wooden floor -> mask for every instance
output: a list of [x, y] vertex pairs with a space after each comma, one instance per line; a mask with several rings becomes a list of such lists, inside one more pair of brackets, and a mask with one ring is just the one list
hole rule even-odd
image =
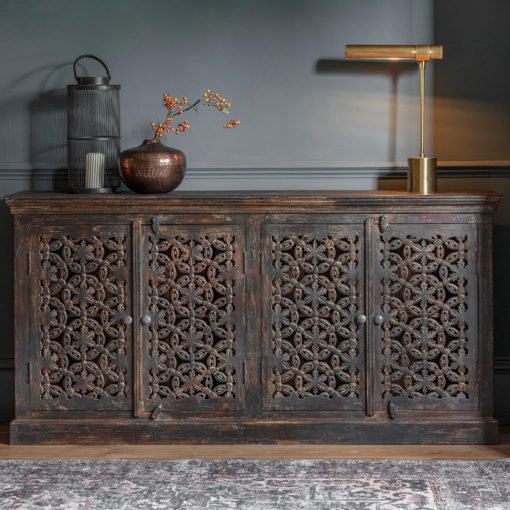
[[150, 445], [118, 445], [84, 446], [65, 445], [51, 446], [12, 446], [8, 444], [8, 430], [4, 426], [0, 431], [0, 459], [23, 459], [56, 460], [78, 459], [89, 460], [124, 459], [139, 460], [214, 459], [319, 459], [327, 460], [344, 459], [432, 460], [490, 460], [510, 458], [510, 428], [502, 429], [500, 445], [457, 445], [453, 446], [437, 445], [364, 445], [360, 446], [346, 445]]

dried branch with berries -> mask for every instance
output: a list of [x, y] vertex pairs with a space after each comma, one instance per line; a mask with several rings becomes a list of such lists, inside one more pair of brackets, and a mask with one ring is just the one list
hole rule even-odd
[[[190, 127], [189, 122], [185, 120], [176, 125], [172, 124], [175, 118], [192, 109], [197, 112], [200, 105], [211, 107], [218, 110], [226, 116], [230, 113], [231, 103], [218, 93], [212, 93], [209, 88], [203, 93], [203, 97], [190, 104], [186, 95], [180, 99], [166, 94], [163, 95], [163, 104], [167, 110], [167, 114], [164, 122], [160, 123], [153, 122], [151, 125], [154, 135], [153, 139], [158, 140], [168, 132], [178, 134], [186, 132]], [[240, 120], [227, 119], [223, 127], [226, 129], [232, 129], [240, 124]]]

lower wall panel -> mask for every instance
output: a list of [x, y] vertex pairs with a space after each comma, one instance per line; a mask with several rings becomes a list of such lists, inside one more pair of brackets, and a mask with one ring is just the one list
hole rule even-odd
[[7, 422], [14, 418], [14, 369], [0, 369], [0, 423]]
[[499, 420], [501, 425], [510, 425], [510, 357], [496, 357], [494, 364], [494, 403], [495, 417]]

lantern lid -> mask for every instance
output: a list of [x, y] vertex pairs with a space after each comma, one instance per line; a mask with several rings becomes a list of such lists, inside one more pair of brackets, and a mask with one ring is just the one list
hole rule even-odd
[[105, 76], [100, 77], [90, 76], [85, 76], [81, 77], [78, 77], [77, 80], [78, 85], [108, 85], [110, 82], [110, 78]]
[[[111, 76], [108, 68], [106, 64], [99, 58], [93, 55], [89, 54], [83, 54], [76, 58], [73, 64], [73, 70], [77, 85], [72, 86], [70, 85], [67, 87], [95, 87], [99, 86], [118, 89], [121, 86], [117, 85], [110, 85]], [[78, 76], [77, 73], [76, 66], [79, 61], [85, 58], [89, 58], [95, 60], [101, 64], [104, 68], [106, 72], [107, 76]]]

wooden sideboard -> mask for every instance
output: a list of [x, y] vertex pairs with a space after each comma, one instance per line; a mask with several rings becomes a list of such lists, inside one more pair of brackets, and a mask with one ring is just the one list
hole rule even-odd
[[496, 443], [497, 423], [492, 414], [492, 216], [501, 196], [493, 193], [453, 193], [424, 196], [395, 192], [325, 192], [177, 192], [166, 195], [78, 195], [51, 193], [18, 193], [5, 199], [15, 218], [15, 297], [16, 417], [11, 426], [12, 443], [235, 443], [239, 442], [382, 443]]

